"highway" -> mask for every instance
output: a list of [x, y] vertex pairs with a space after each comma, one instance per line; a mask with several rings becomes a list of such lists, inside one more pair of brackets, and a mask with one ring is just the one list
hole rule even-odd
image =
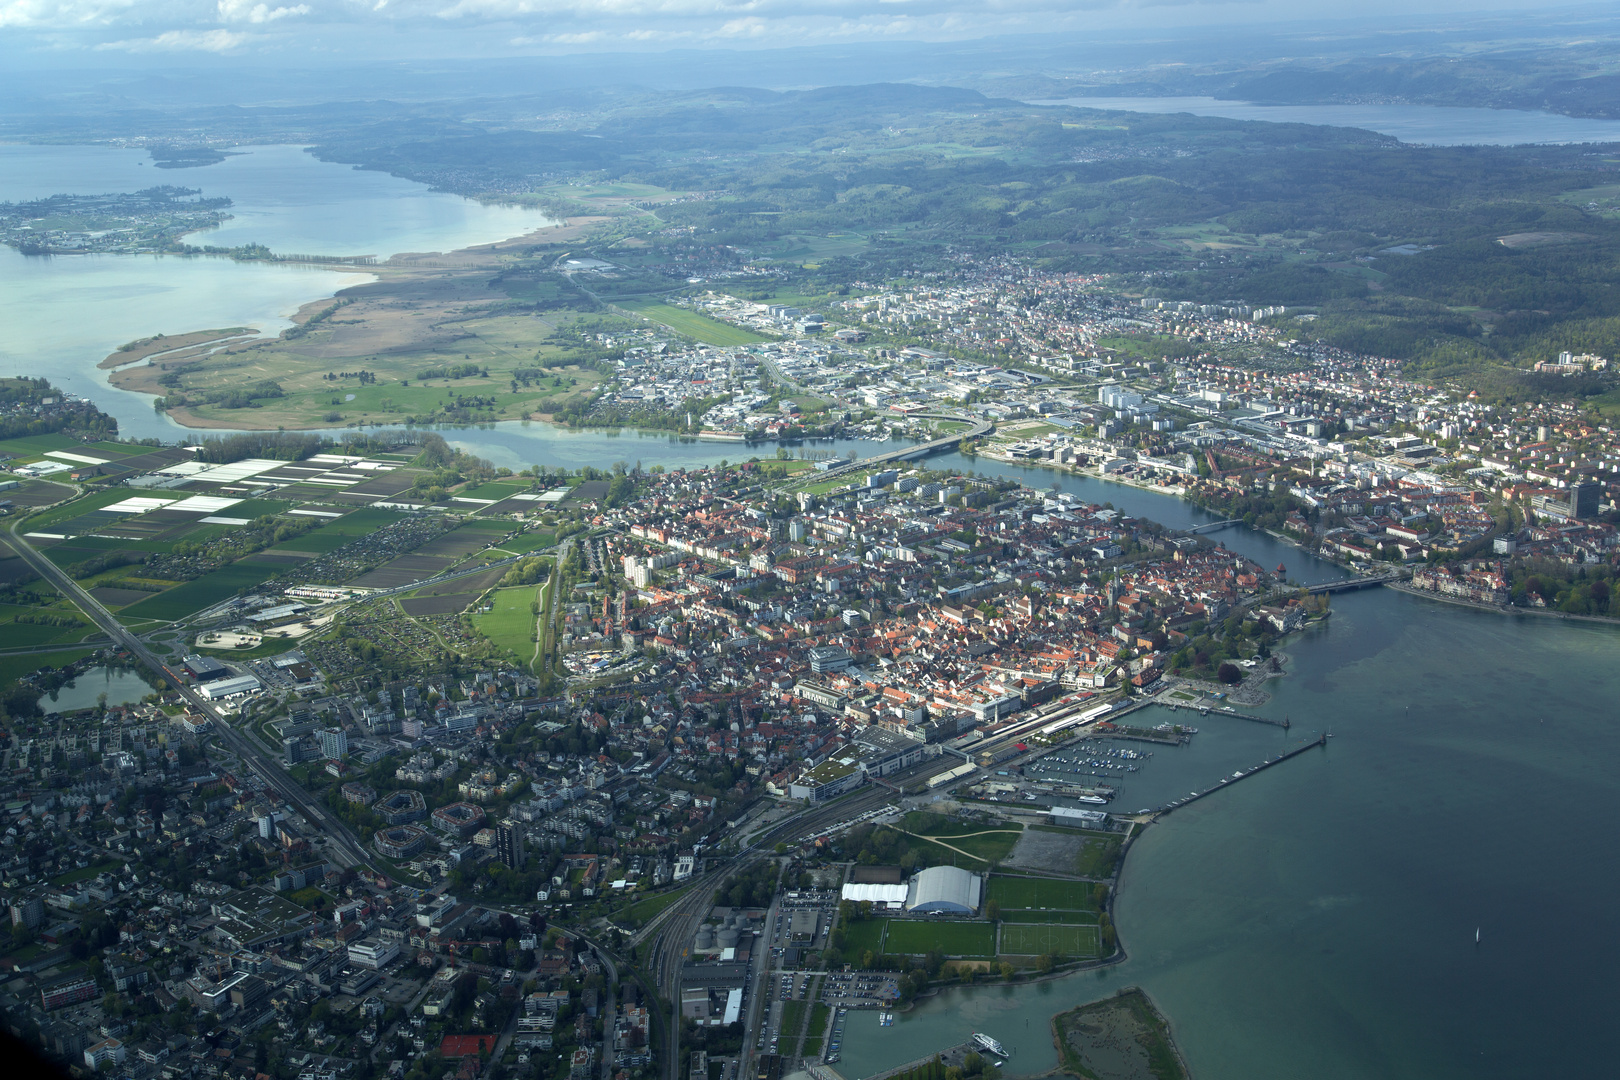
[[312, 800], [274, 761], [240, 732], [226, 724], [213, 707], [162, 662], [153, 652], [75, 581], [30, 544], [17, 531], [20, 522], [13, 522], [9, 528], [11, 546], [33, 569], [75, 603], [92, 622], [110, 637], [113, 645], [127, 650], [155, 673], [161, 673], [187, 702], [203, 715], [215, 718], [214, 730], [222, 742], [243, 760], [251, 763], [269, 785], [310, 823], [320, 829], [339, 855], [346, 857], [349, 865], [363, 867], [376, 872], [358, 838], [344, 824]]

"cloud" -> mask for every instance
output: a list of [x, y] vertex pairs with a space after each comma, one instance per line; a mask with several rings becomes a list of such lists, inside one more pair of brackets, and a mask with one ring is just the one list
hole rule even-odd
[[202, 52], [223, 53], [236, 49], [249, 40], [249, 36], [220, 29], [206, 31], [186, 30], [170, 30], [149, 38], [123, 40], [97, 45], [97, 49], [114, 49], [132, 52]]
[[19, 28], [55, 28], [105, 25], [117, 21], [134, 6], [134, 0], [0, 0], [0, 29]]
[[308, 15], [312, 9], [306, 4], [299, 4], [295, 6], [284, 6], [272, 8], [265, 3], [250, 4], [247, 0], [218, 0], [217, 9], [220, 21], [229, 23], [236, 22], [245, 22], [260, 24], [271, 22], [285, 17]]

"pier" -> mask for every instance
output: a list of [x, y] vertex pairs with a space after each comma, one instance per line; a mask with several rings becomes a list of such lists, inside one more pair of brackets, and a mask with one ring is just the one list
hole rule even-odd
[[1158, 817], [1210, 795], [1238, 781], [1318, 747], [1325, 748], [1327, 744], [1328, 734], [1324, 733], [1311, 741], [1232, 776], [1221, 779], [1218, 783], [1201, 792], [1191, 793], [1187, 796], [1164, 805], [1153, 812], [1153, 817]]
[[973, 1043], [969, 1041], [947, 1048], [874, 1075], [865, 1080], [888, 1080], [930, 1063], [938, 1056], [946, 1066], [956, 1065], [960, 1066], [968, 1052], [979, 1052]]
[[1286, 729], [1291, 728], [1291, 721], [1286, 718], [1280, 720], [1268, 717], [1240, 712], [1225, 706], [1218, 707], [1180, 702], [1157, 701], [1152, 704], [1172, 709], [1196, 711], [1205, 716], [1212, 715], [1226, 716], [1280, 727]]

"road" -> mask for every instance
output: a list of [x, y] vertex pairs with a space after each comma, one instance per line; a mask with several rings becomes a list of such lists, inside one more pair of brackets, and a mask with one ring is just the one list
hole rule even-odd
[[240, 758], [255, 765], [260, 775], [284, 800], [324, 834], [330, 845], [353, 866], [360, 866], [376, 872], [358, 838], [343, 823], [309, 798], [302, 788], [282, 771], [281, 766], [240, 732], [226, 724], [215, 708], [164, 664], [153, 652], [75, 581], [30, 544], [17, 531], [20, 521], [9, 525], [10, 544], [33, 569], [75, 603], [88, 618], [109, 637], [114, 645], [127, 650], [155, 673], [162, 673], [185, 701], [203, 715], [216, 718], [215, 733]]
[[[811, 836], [839, 822], [851, 819], [895, 799], [893, 791], [873, 785], [826, 806], [808, 808], [760, 832], [748, 847], [725, 861], [720, 868], [697, 877], [684, 896], [631, 937], [631, 948], [650, 942], [650, 950], [642, 965], [652, 976], [657, 991], [668, 1008], [667, 1034], [661, 1044], [660, 1063], [664, 1080], [675, 1080], [679, 1077], [681, 1020], [680, 1007], [682, 972], [695, 931], [713, 905], [715, 891], [723, 881], [748, 870], [774, 854], [775, 844]], [[745, 1059], [756, 1031], [751, 1025], [745, 1032]], [[750, 991], [755, 996], [770, 991], [759, 978]], [[922, 771], [935, 767], [931, 761]]]

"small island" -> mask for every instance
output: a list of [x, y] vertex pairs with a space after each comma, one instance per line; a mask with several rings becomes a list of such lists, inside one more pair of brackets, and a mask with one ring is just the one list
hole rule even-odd
[[1055, 1015], [1052, 1022], [1055, 1042], [1064, 1072], [1088, 1080], [1185, 1080], [1191, 1075], [1172, 1039], [1169, 1024], [1144, 991], [1132, 986], [1111, 997]]

